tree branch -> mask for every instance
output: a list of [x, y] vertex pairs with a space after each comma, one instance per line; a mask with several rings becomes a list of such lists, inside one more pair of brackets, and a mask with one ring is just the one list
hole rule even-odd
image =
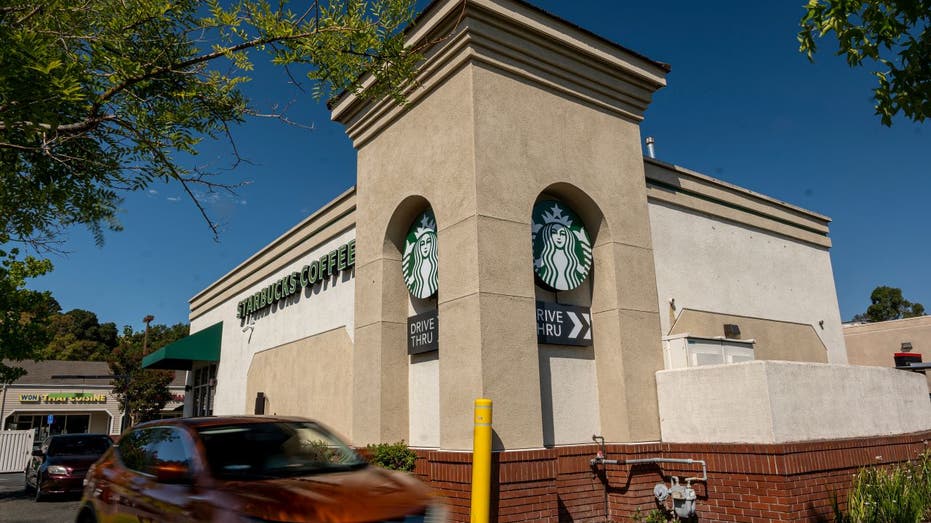
[[24, 146], [16, 144], [4, 142], [0, 142], [0, 149], [6, 148], [7, 149], [14, 149], [27, 151], [34, 152], [42, 150], [38, 147], [28, 146]]
[[229, 47], [221, 49], [174, 64], [158, 68], [141, 75], [127, 79], [104, 92], [93, 105], [91, 115], [107, 101], [120, 92], [133, 85], [170, 71], [178, 72], [177, 69], [184, 69], [234, 53], [259, 46], [280, 42], [292, 41], [306, 38], [322, 32], [351, 32], [352, 28], [339, 26], [341, 27], [316, 28], [312, 31], [273, 37], [260, 37]]
[[[35, 127], [63, 134], [80, 134], [92, 130], [104, 122], [117, 119], [115, 115], [101, 115], [103, 116], [90, 117], [82, 121], [69, 124], [55, 126], [55, 125], [44, 123], [38, 123], [27, 121], [20, 122], [16, 127]], [[0, 131], [7, 130], [9, 127], [4, 123], [0, 123]]]
[[94, 104], [92, 111], [96, 110], [116, 94], [135, 84], [176, 69], [183, 69], [225, 56], [228, 54], [280, 41], [286, 41], [310, 37], [313, 33], [300, 33], [295, 35], [275, 37], [266, 37], [256, 38], [240, 44], [219, 50], [168, 66], [157, 68], [149, 72], [126, 80], [112, 87], [103, 93]]
[[40, 5], [36, 6], [33, 10], [15, 22], [16, 25], [20, 25], [27, 20], [33, 16], [41, 10], [43, 6], [41, 3]]
[[153, 154], [157, 159], [170, 173], [172, 177], [181, 184], [184, 190], [195, 204], [199, 212], [210, 228], [216, 241], [219, 236], [219, 232], [215, 224], [209, 216], [203, 206], [189, 186], [188, 182], [191, 181], [183, 176], [159, 147], [153, 144], [130, 123], [119, 119], [114, 119], [116, 123], [137, 137], [136, 142], [143, 146]]

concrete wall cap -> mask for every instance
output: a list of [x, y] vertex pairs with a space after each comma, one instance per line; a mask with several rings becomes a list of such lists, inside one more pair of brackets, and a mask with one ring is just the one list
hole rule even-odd
[[906, 318], [877, 322], [857, 323], [853, 324], [847, 323], [843, 324], [844, 332], [845, 336], [855, 335], [887, 330], [893, 330], [909, 328], [917, 326], [931, 326], [931, 315], [927, 315], [910, 318]]
[[696, 336], [689, 333], [680, 333], [676, 334], [663, 336], [661, 340], [666, 341], [685, 338], [697, 340], [714, 341], [725, 341], [733, 343], [752, 344], [756, 343], [756, 340], [752, 339], [742, 339], [728, 338], [724, 336]]
[[[407, 91], [408, 106], [413, 105], [464, 64], [477, 63], [500, 68], [552, 89], [556, 89], [635, 121], [640, 121], [654, 91], [666, 85], [665, 76], [670, 69], [667, 64], [656, 62], [569, 23], [524, 2], [511, 0], [438, 0], [429, 6], [409, 29], [407, 44], [411, 46], [425, 45], [425, 59], [418, 72], [418, 84]], [[384, 127], [394, 121], [404, 109], [390, 100], [370, 101], [351, 93], [344, 93], [329, 102], [332, 120], [342, 122], [357, 149], [365, 144]], [[360, 80], [363, 88], [373, 82], [371, 76]], [[550, 78], [563, 78], [557, 85]]]
[[875, 372], [882, 372], [889, 373], [901, 371], [891, 367], [870, 366], [809, 362], [802, 362], [771, 360], [756, 360], [736, 363], [713, 365], [706, 365], [676, 369], [666, 369], [655, 372], [658, 375], [687, 372], [694, 373], [708, 372], [723, 368], [732, 368], [736, 369], [744, 367], [777, 368], [781, 367], [785, 368], [792, 367], [806, 367], [814, 369], [819, 368], [824, 369], [833, 368], [840, 369], [844, 368], [849, 369], [868, 369]]
[[772, 205], [790, 210], [816, 221], [824, 222], [825, 226], [833, 220], [830, 217], [769, 196], [693, 170], [682, 166], [662, 161], [654, 158], [644, 157], [645, 164], [652, 164], [708, 183], [726, 189], [746, 198], [759, 200]]

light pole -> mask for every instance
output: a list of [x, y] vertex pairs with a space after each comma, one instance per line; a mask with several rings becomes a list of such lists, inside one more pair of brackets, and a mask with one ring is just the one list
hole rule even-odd
[[154, 316], [150, 314], [151, 315], [147, 315], [142, 319], [145, 324], [144, 338], [143, 347], [143, 356], [148, 355], [147, 345], [147, 341], [149, 329], [149, 324], [154, 320]]

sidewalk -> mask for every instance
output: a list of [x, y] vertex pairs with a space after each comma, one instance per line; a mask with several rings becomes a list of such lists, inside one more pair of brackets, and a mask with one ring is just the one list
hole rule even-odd
[[23, 491], [24, 485], [24, 477], [22, 472], [13, 472], [11, 473], [0, 473], [0, 497], [7, 497], [12, 493]]

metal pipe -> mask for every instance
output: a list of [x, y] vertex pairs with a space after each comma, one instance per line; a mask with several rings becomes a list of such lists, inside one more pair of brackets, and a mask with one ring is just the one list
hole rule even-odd
[[617, 465], [626, 464], [622, 461], [616, 460], [594, 458], [594, 459], [590, 460], [590, 463], [593, 467], [597, 464], [606, 464]]
[[625, 460], [625, 464], [630, 464], [630, 465], [646, 463], [668, 463], [691, 464], [700, 464], [702, 467], [702, 478], [690, 477], [683, 479], [687, 482], [694, 481], [707, 481], [707, 473], [706, 462], [703, 460], [670, 458], [646, 458], [642, 459], [637, 459]]
[[605, 459], [602, 452], [600, 455], [590, 460], [590, 465], [593, 467], [600, 464], [611, 465], [630, 465], [660, 463], [691, 464], [700, 464], [702, 468], [702, 477], [688, 477], [683, 480], [687, 482], [698, 481], [707, 482], [707, 467], [705, 461], [688, 458], [645, 458], [621, 460]]
[[[607, 518], [609, 513], [609, 502], [607, 484], [607, 475], [605, 474], [603, 480], [605, 484], [603, 491], [603, 512], [607, 522]], [[604, 437], [592, 434], [592, 440], [595, 442], [600, 444], [600, 449], [596, 454], [596, 458], [604, 459], [605, 453], [605, 442]]]
[[5, 424], [4, 411], [5, 403], [7, 395], [8, 384], [4, 383], [2, 386], [2, 400], [0, 400], [0, 431], [4, 430]]
[[655, 159], [654, 139], [652, 136], [648, 136], [645, 140], [646, 145], [647, 149], [648, 155], [651, 159]]

